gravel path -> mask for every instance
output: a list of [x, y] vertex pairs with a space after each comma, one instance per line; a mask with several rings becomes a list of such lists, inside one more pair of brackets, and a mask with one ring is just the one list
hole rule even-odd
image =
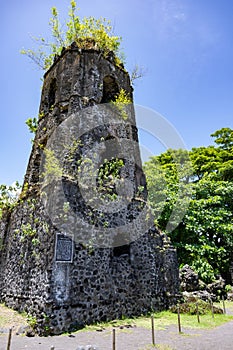
[[[177, 327], [173, 326], [169, 326], [164, 330], [156, 330], [155, 336], [156, 338], [155, 342], [161, 346], [156, 349], [171, 350], [233, 350], [233, 321], [230, 322], [211, 330], [190, 329], [182, 328], [182, 334], [178, 334]], [[50, 350], [52, 345], [57, 350], [89, 350], [88, 343], [93, 346], [90, 350], [112, 350], [112, 331], [108, 329], [103, 331], [81, 331], [73, 335], [69, 335], [49, 337], [35, 337], [31, 338], [19, 335], [13, 335], [11, 347], [11, 350]], [[145, 350], [152, 349], [151, 345], [151, 331], [144, 328], [136, 327], [129, 328], [125, 327], [122, 329], [116, 328], [116, 350]], [[0, 350], [6, 350], [7, 340], [7, 335], [3, 333], [0, 337]], [[169, 348], [165, 347], [166, 344]]]

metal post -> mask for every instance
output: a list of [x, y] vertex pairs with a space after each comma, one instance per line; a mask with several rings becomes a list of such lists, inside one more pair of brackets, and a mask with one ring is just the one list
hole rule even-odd
[[8, 341], [7, 346], [7, 350], [10, 350], [11, 344], [12, 332], [12, 328], [9, 329]]
[[200, 318], [199, 314], [198, 301], [196, 304], [196, 311], [198, 323], [200, 323]]
[[181, 332], [181, 327], [180, 312], [180, 308], [178, 305], [177, 309], [178, 321], [178, 328], [180, 334]]
[[152, 332], [152, 344], [155, 345], [155, 335], [154, 322], [154, 318], [152, 314], [151, 318]]
[[113, 331], [113, 350], [116, 350], [116, 332], [114, 328]]
[[226, 309], [225, 304], [224, 295], [222, 298], [223, 306], [223, 311], [225, 315], [226, 313]]

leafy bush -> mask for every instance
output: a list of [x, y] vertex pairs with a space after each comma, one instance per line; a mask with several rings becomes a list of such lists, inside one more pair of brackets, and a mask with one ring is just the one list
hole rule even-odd
[[[210, 313], [211, 311], [211, 306], [210, 302], [207, 302], [197, 298], [198, 297], [189, 297], [186, 301], [182, 303], [177, 305], [173, 305], [170, 309], [171, 312], [176, 313], [178, 312], [178, 306], [179, 308], [180, 313], [185, 314], [193, 315], [197, 314], [197, 305], [198, 307], [198, 311], [200, 315], [204, 315]], [[216, 314], [222, 314], [223, 310], [220, 308], [213, 306], [215, 315]]]

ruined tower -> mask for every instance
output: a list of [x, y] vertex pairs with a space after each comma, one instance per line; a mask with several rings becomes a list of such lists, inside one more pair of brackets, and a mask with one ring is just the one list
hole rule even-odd
[[[74, 44], [62, 52], [45, 75], [40, 107], [38, 126], [30, 158], [20, 199], [12, 212], [5, 213], [1, 221], [0, 233], [3, 243], [0, 253], [0, 298], [7, 306], [30, 313], [37, 321], [36, 328], [39, 333], [57, 334], [80, 327], [92, 322], [142, 314], [151, 310], [162, 310], [175, 301], [178, 290], [178, 268], [175, 251], [164, 234], [160, 232], [154, 227], [147, 204], [147, 194], [145, 177], [142, 170], [133, 105], [127, 101], [133, 99], [129, 76], [122, 65], [116, 65], [112, 52], [107, 56], [94, 47], [80, 49]], [[115, 101], [120, 94], [127, 96], [126, 103], [119, 103]]]

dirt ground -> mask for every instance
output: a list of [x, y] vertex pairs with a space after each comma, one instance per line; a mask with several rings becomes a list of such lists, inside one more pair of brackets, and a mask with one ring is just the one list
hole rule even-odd
[[[144, 328], [137, 327], [116, 329], [116, 350], [148, 350], [153, 348], [163, 350], [233, 350], [233, 321], [231, 321], [214, 329], [209, 330], [191, 329], [187, 329], [183, 328], [181, 334], [178, 333], [177, 327], [173, 326], [166, 327], [166, 330], [156, 330], [155, 335], [156, 348], [151, 346], [152, 341], [151, 331]], [[49, 337], [34, 337], [30, 338], [25, 336], [13, 334], [10, 350], [50, 350], [53, 345], [55, 350], [88, 350], [91, 348], [87, 345], [92, 345], [91, 350], [112, 350], [112, 329], [100, 331], [81, 331], [74, 334]], [[0, 350], [6, 350], [7, 346], [7, 334], [0, 334]]]

